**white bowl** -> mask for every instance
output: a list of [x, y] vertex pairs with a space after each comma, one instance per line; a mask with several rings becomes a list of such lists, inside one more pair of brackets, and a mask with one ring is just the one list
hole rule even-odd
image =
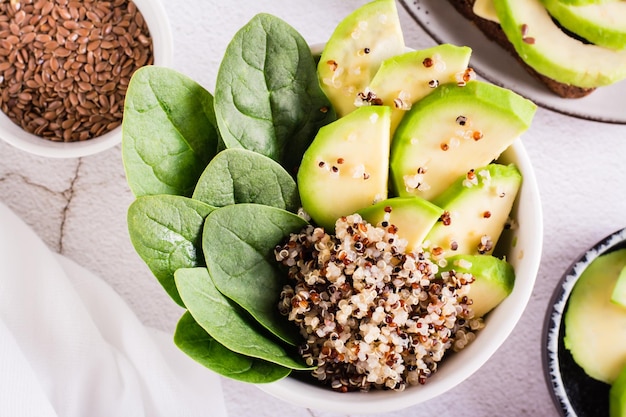
[[515, 230], [505, 231], [498, 245], [498, 252], [506, 253], [508, 261], [514, 266], [516, 277], [515, 285], [511, 295], [486, 316], [484, 328], [478, 332], [475, 340], [462, 351], [444, 359], [437, 371], [424, 385], [407, 387], [403, 392], [381, 391], [339, 393], [327, 388], [290, 377], [271, 384], [257, 385], [260, 389], [274, 396], [298, 406], [341, 413], [361, 414], [388, 412], [412, 406], [443, 394], [468, 378], [482, 366], [491, 357], [507, 338], [523, 314], [532, 292], [539, 266], [542, 248], [543, 230], [542, 214], [538, 188], [532, 166], [520, 138], [499, 157], [499, 163], [515, 163], [523, 175], [523, 183], [511, 215], [518, 225]]
[[[19, 126], [12, 122], [4, 112], [0, 111], [0, 138], [19, 149], [40, 156], [59, 158], [72, 158], [90, 155], [106, 150], [120, 143], [122, 135], [121, 126], [101, 136], [84, 141], [68, 142], [57, 142], [42, 138], [25, 131]], [[154, 65], [163, 66], [171, 66], [173, 49], [172, 34], [167, 15], [160, 0], [133, 0], [142, 14], [148, 26], [152, 39], [153, 45]]]

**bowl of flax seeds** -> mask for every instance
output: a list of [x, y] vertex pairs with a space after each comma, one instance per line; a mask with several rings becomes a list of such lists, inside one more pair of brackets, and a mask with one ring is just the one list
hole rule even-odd
[[172, 39], [168, 19], [161, 2], [157, 0], [5, 0], [0, 2], [0, 138], [20, 149], [40, 156], [55, 157], [79, 157], [93, 154], [117, 145], [121, 140], [121, 127], [126, 89], [133, 73], [139, 68], [146, 65], [170, 66], [172, 53]]

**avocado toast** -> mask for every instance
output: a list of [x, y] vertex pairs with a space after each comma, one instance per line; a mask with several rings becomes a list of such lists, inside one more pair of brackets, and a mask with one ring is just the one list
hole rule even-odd
[[[616, 1], [597, 2], [587, 1], [595, 4], [572, 5], [564, 0], [534, 0], [519, 2], [504, 0], [448, 0], [452, 5], [487, 36], [514, 56], [528, 72], [554, 93], [563, 98], [581, 98], [593, 92], [596, 88], [612, 84], [626, 77], [626, 55], [622, 32], [626, 21], [623, 17], [626, 10], [624, 2]], [[606, 19], [607, 13], [614, 13], [614, 18]]]

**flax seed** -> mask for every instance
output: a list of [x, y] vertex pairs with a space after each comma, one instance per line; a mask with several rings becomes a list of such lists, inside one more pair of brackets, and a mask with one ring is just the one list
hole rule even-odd
[[65, 37], [69, 36], [71, 32], [69, 30], [63, 26], [57, 26], [56, 29], [59, 34], [65, 38]]
[[74, 92], [70, 92], [68, 96], [69, 103], [74, 107], [78, 105], [79, 103], [77, 94]]
[[41, 14], [45, 16], [46, 15], [50, 14], [54, 7], [54, 3], [52, 1], [49, 1], [45, 2], [41, 10]]
[[19, 25], [15, 23], [11, 23], [9, 26], [10, 31], [13, 35], [18, 36], [20, 35], [20, 30]]
[[19, 41], [19, 40], [18, 36], [12, 35], [10, 35], [6, 37], [6, 41], [10, 43], [9, 44], [14, 46], [18, 45]]
[[25, 34], [22, 39], [22, 41], [24, 44], [28, 44], [34, 41], [36, 35], [34, 32], [30, 32], [30, 33]]
[[17, 11], [14, 16], [14, 22], [19, 25], [21, 25], [24, 21], [26, 17], [26, 13], [23, 10]]
[[62, 7], [58, 7], [57, 6], [56, 11], [61, 19], [66, 20], [72, 19], [71, 18], [71, 14], [70, 14], [68, 9]]
[[92, 11], [87, 11], [86, 13], [86, 17], [90, 20], [94, 22], [100, 22], [101, 20], [100, 16]]
[[100, 40], [93, 40], [88, 44], [87, 49], [87, 51], [92, 52], [96, 51], [100, 46]]
[[63, 47], [59, 47], [54, 50], [54, 55], [58, 57], [65, 58], [69, 57], [71, 55], [71, 51], [70, 50]]
[[110, 82], [106, 84], [101, 88], [102, 93], [103, 92], [109, 92], [113, 91], [116, 87], [116, 85], [114, 82]]

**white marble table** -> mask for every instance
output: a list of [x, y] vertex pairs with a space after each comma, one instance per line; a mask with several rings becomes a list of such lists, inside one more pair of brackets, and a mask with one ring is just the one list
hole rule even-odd
[[[543, 202], [545, 230], [543, 256], [535, 290], [525, 313], [512, 335], [486, 365], [465, 382], [443, 396], [407, 410], [402, 414], [409, 416], [452, 415], [491, 416], [557, 416], [543, 376], [541, 357], [541, 329], [550, 296], [561, 274], [584, 249], [606, 235], [626, 225], [626, 126], [604, 124], [573, 119], [540, 108], [532, 127], [523, 140], [535, 167]], [[181, 312], [166, 296], [146, 267], [133, 251], [126, 230], [126, 210], [133, 198], [125, 182], [119, 146], [103, 153], [78, 159], [57, 160], [35, 157], [0, 142], [0, 199], [31, 225], [50, 247], [83, 265], [104, 279], [122, 296], [145, 323], [171, 332]], [[231, 36], [257, 12], [269, 12], [289, 21], [311, 44], [325, 41], [339, 20], [364, 0], [243, 0], [237, 1], [197, 0], [172, 0], [165, 3], [174, 34], [174, 66], [212, 91], [218, 66], [225, 48]], [[230, 416], [331, 416], [331, 413], [300, 409], [266, 395], [254, 386], [222, 380]], [[408, 47], [419, 48], [434, 44], [399, 6]]]

